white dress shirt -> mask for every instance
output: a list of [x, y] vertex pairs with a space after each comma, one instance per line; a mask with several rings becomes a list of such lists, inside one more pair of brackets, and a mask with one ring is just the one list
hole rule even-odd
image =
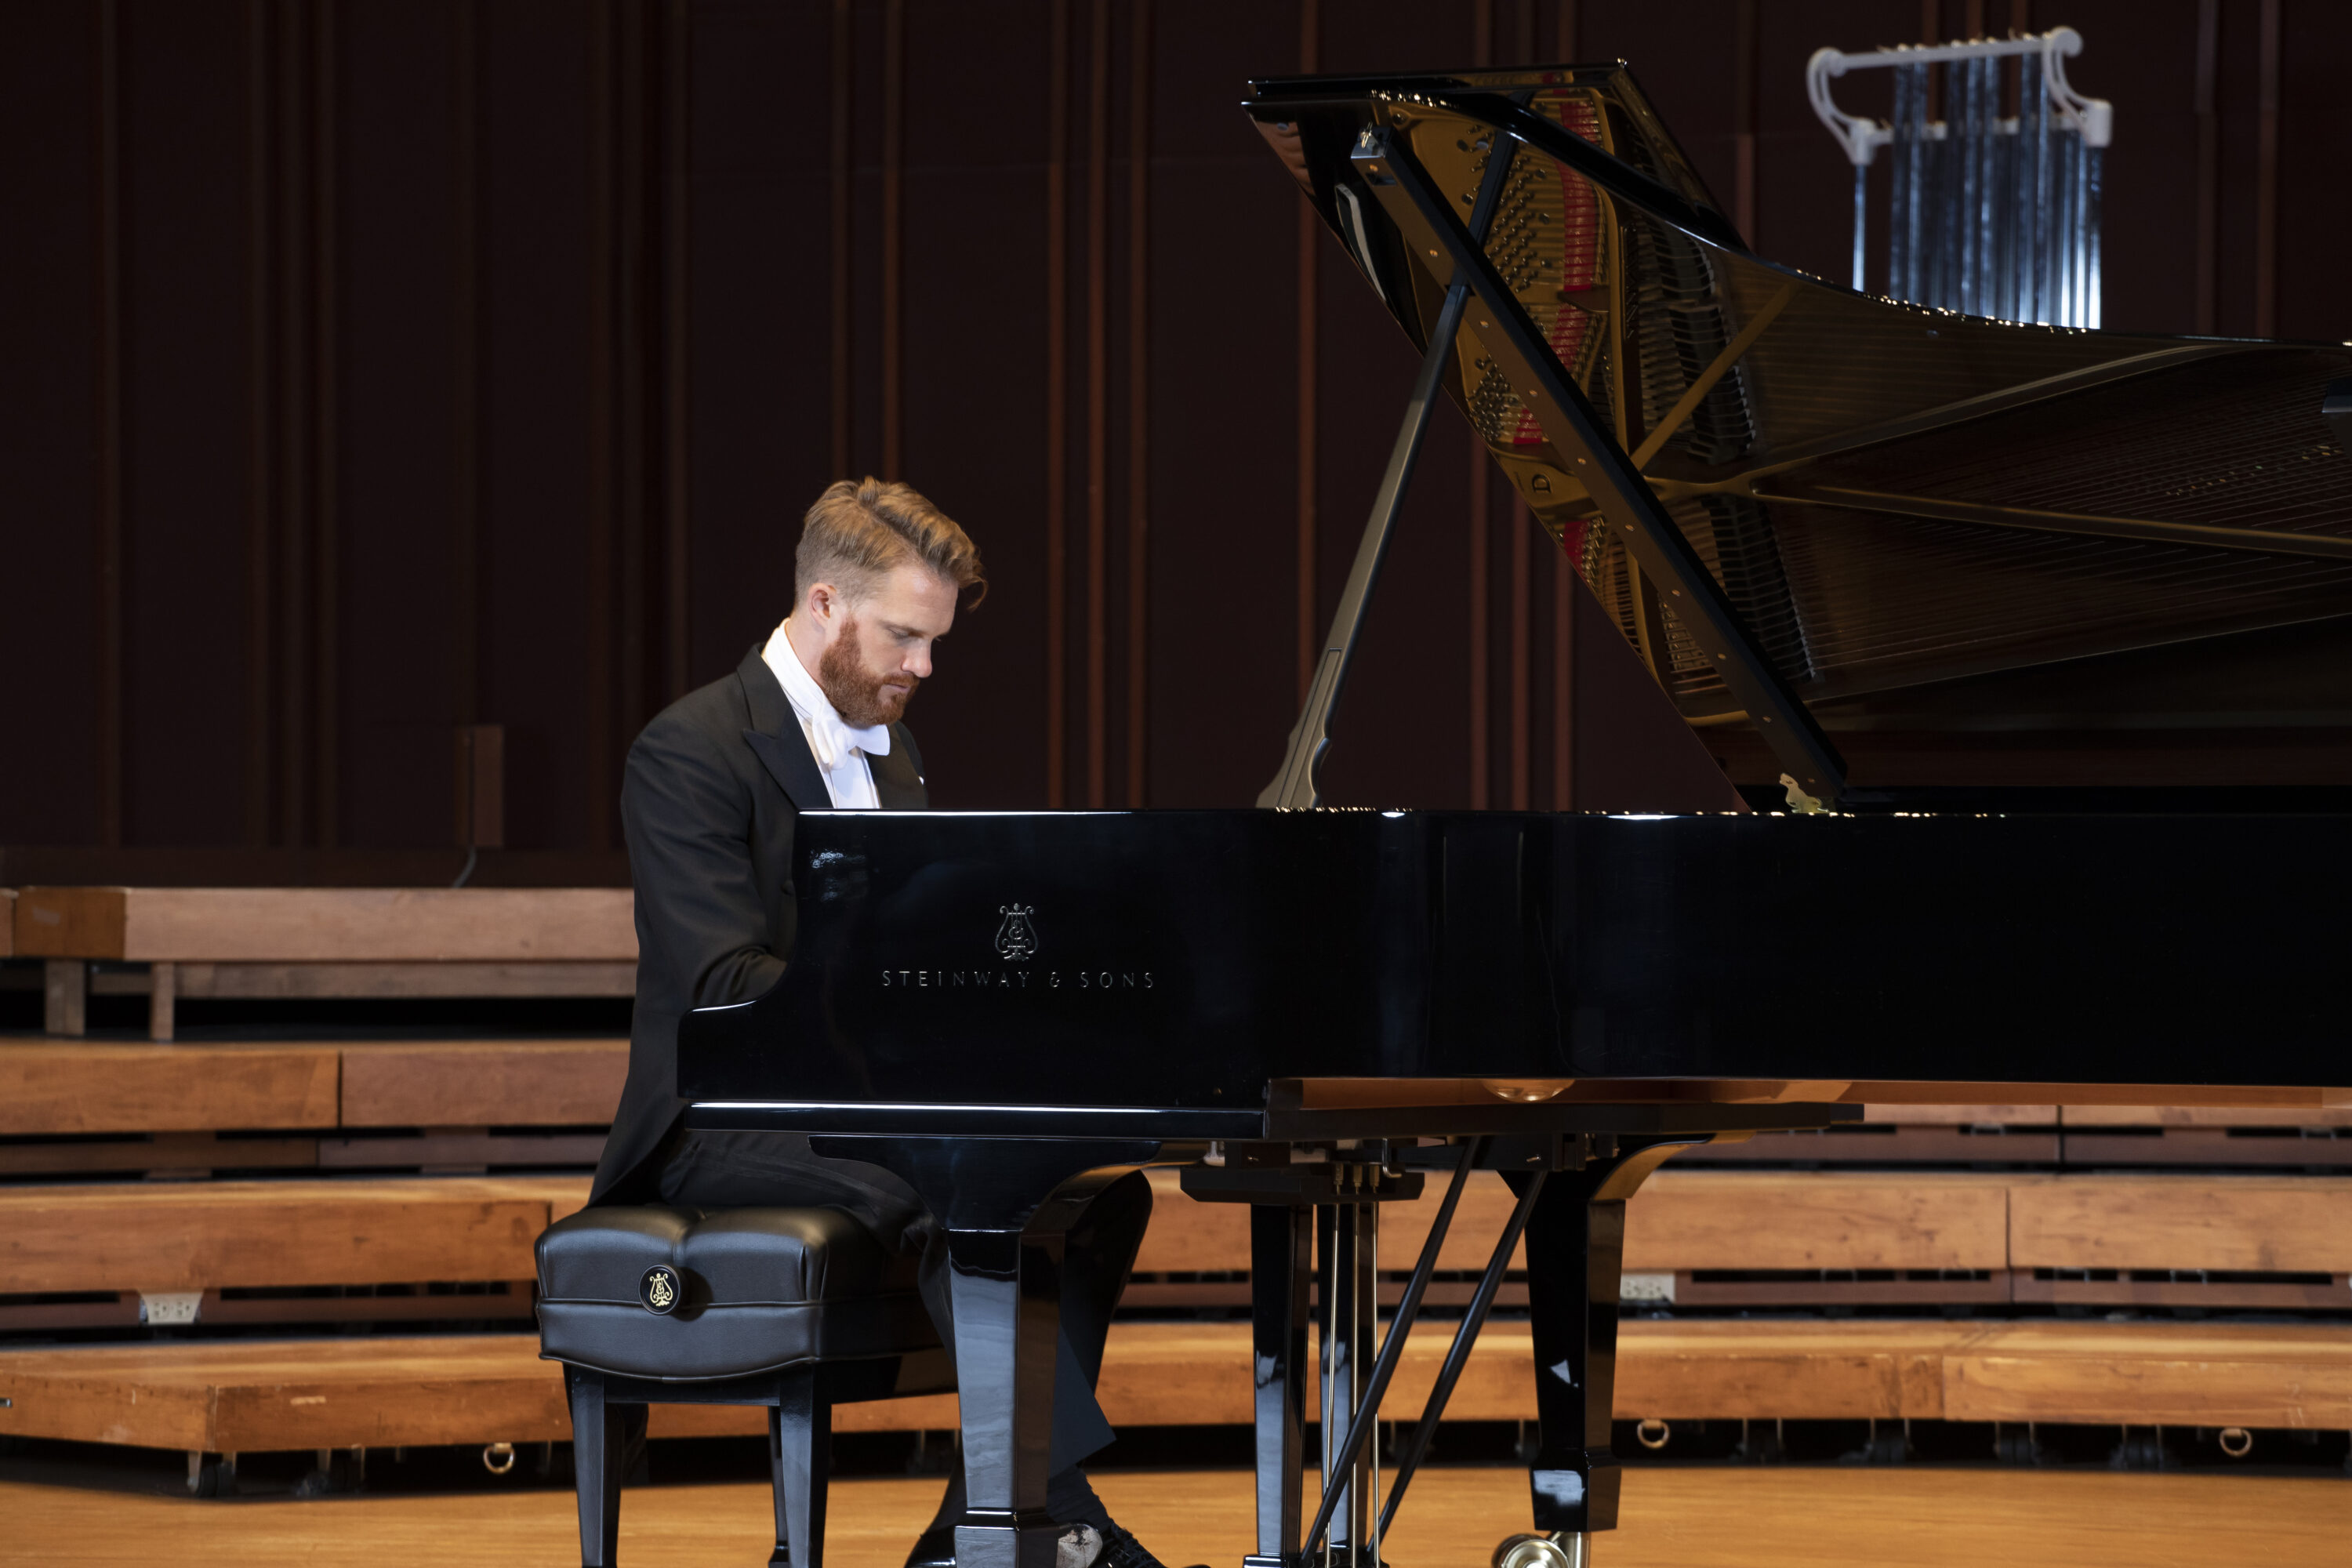
[[776, 676], [799, 721], [835, 807], [877, 809], [880, 805], [866, 758], [888, 754], [891, 744], [887, 725], [855, 729], [846, 724], [793, 650], [781, 623], [762, 647], [762, 659]]

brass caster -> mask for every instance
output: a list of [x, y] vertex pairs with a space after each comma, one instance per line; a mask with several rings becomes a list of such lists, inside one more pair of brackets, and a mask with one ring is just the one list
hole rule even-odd
[[1591, 1568], [1591, 1534], [1580, 1531], [1561, 1531], [1548, 1533], [1517, 1533], [1500, 1542], [1492, 1554], [1491, 1568]]

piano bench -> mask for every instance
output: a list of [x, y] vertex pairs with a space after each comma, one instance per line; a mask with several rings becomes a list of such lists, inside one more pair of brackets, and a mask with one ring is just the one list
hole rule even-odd
[[708, 1211], [662, 1206], [587, 1208], [551, 1226], [537, 1241], [541, 1356], [563, 1363], [572, 1426], [583, 1568], [614, 1568], [621, 1483], [641, 1448], [651, 1403], [767, 1405], [777, 1543], [770, 1563], [822, 1568], [827, 1453], [833, 1405], [952, 1390], [952, 1371], [916, 1288], [916, 1258], [890, 1254], [856, 1220], [834, 1209], [769, 1207]]

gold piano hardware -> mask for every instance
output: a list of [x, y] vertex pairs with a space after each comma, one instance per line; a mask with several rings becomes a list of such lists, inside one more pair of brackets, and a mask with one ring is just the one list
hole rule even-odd
[[1497, 1098], [1508, 1101], [1522, 1103], [1539, 1103], [1557, 1099], [1569, 1085], [1561, 1080], [1481, 1080], [1482, 1087]]

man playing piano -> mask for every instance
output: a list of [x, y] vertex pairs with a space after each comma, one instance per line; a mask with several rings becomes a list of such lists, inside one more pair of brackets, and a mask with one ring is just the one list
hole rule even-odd
[[[640, 950], [628, 1078], [590, 1201], [702, 1207], [827, 1205], [852, 1215], [887, 1246], [919, 1258], [920, 1291], [945, 1343], [953, 1344], [944, 1230], [902, 1179], [877, 1165], [817, 1156], [803, 1134], [686, 1131], [676, 1090], [676, 1033], [688, 1009], [748, 1001], [772, 989], [789, 963], [794, 941], [793, 836], [798, 811], [842, 808], [921, 809], [928, 800], [919, 753], [901, 717], [967, 591], [975, 605], [987, 586], [970, 536], [909, 486], [868, 479], [833, 484], [807, 512], [796, 554], [793, 613], [732, 673], [678, 700], [650, 721], [628, 752], [622, 799]], [[1110, 1316], [1126, 1283], [1150, 1215], [1150, 1185], [1133, 1173], [1101, 1192], [1069, 1237], [1064, 1279], [1048, 1508], [1065, 1526], [1058, 1568], [1160, 1568], [1153, 1556], [1108, 1517], [1079, 1465], [1114, 1436], [1093, 1395]], [[910, 1552], [908, 1568], [950, 1568], [965, 1489], [960, 1465], [933, 1521]]]

